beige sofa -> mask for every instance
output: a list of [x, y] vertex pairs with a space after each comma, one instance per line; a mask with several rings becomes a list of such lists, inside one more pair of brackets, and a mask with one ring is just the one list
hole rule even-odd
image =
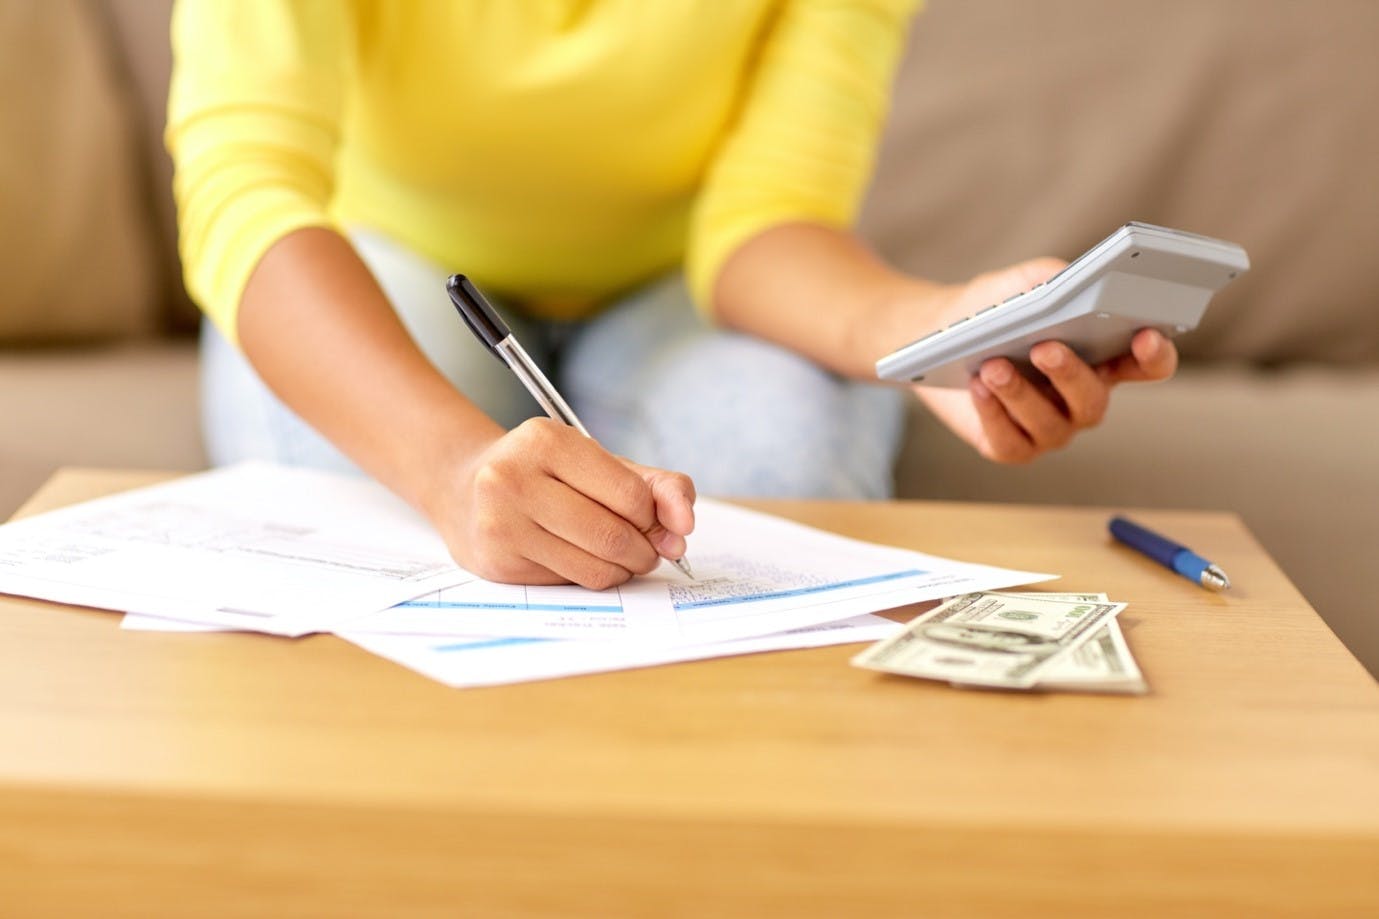
[[[933, 0], [915, 24], [863, 229], [884, 254], [916, 271], [951, 280], [1035, 254], [1073, 256], [1128, 218], [1153, 221], [1232, 239], [1249, 249], [1255, 268], [1214, 303], [1201, 329], [1181, 341], [1189, 362], [1173, 383], [1119, 391], [1106, 424], [1059, 455], [1019, 468], [989, 465], [917, 411], [899, 475], [902, 496], [925, 498], [1228, 509], [1239, 513], [1351, 649], [1379, 674], [1379, 568], [1369, 558], [1379, 546], [1379, 279], [1370, 250], [1379, 240], [1378, 70], [1369, 46], [1379, 29], [1379, 7], [1364, 0], [1302, 5], [1281, 0], [1043, 0]], [[167, 0], [0, 0], [0, 132], [0, 266], [11, 287], [0, 295], [0, 508], [5, 514], [60, 464], [196, 469], [205, 462], [198, 439], [193, 315], [178, 284], [166, 157], [158, 140], [167, 73]]]

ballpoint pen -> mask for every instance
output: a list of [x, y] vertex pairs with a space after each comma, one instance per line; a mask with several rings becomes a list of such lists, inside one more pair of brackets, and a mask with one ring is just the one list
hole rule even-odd
[[1114, 517], [1109, 523], [1109, 530], [1116, 540], [1160, 563], [1195, 583], [1210, 590], [1221, 591], [1230, 588], [1230, 580], [1221, 568], [1191, 550], [1122, 517]]
[[[574, 428], [587, 437], [593, 437], [550, 381], [530, 357], [502, 318], [473, 283], [465, 276], [457, 274], [449, 278], [446, 285], [449, 296], [464, 322], [485, 347], [507, 366], [551, 418]], [[671, 560], [674, 565], [690, 579], [694, 577], [686, 557]]]

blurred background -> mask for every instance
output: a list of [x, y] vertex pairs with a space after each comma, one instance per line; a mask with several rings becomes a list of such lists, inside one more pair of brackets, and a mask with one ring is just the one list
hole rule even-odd
[[[891, 261], [922, 275], [952, 281], [1037, 254], [1072, 258], [1128, 220], [1148, 221], [1232, 240], [1248, 249], [1254, 269], [1216, 298], [1199, 330], [1180, 340], [1187, 364], [1172, 383], [1119, 390], [1106, 424], [1060, 454], [1018, 469], [988, 464], [917, 410], [898, 475], [902, 497], [1227, 510], [1238, 513], [1352, 651], [1379, 675], [1379, 366], [1379, 4], [1369, 0], [1154, 0], [932, 0], [915, 23], [897, 80], [894, 108], [861, 224], [866, 235]], [[169, 65], [169, 0], [0, 0], [0, 397], [0, 515], [7, 515], [59, 465], [200, 469], [194, 311], [181, 288], [170, 189], [171, 167], [161, 142]]]

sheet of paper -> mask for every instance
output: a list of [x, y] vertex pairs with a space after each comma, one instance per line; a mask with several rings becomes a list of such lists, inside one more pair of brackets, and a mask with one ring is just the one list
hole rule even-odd
[[866, 615], [783, 633], [708, 645], [676, 648], [644, 648], [615, 643], [568, 641], [534, 638], [474, 636], [462, 637], [408, 636], [344, 633], [340, 636], [360, 647], [452, 687], [472, 687], [515, 683], [743, 654], [879, 640], [894, 634], [904, 627], [879, 616]]
[[851, 539], [717, 501], [701, 498], [696, 505], [696, 529], [689, 542], [696, 579], [690, 580], [666, 562], [656, 572], [601, 593], [574, 587], [522, 587], [475, 580], [438, 590], [392, 608], [356, 618], [335, 630], [355, 634], [478, 635], [509, 638], [548, 638], [674, 646], [705, 644], [781, 632], [946, 596], [1048, 580], [1051, 575], [967, 563]]
[[246, 631], [232, 626], [173, 619], [130, 612], [123, 615], [119, 627], [124, 630], [137, 631], [204, 633]]
[[366, 479], [251, 462], [92, 501], [0, 526], [0, 592], [67, 603], [288, 635], [326, 629], [338, 623], [473, 577], [453, 564], [443, 544], [425, 520], [381, 486]]

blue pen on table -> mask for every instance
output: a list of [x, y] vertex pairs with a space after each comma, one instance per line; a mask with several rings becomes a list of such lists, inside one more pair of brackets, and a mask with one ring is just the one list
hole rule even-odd
[[[465, 276], [457, 274], [449, 278], [446, 285], [449, 296], [464, 322], [485, 347], [509, 368], [551, 418], [574, 428], [587, 437], [593, 437], [542, 371], [532, 360], [505, 322], [474, 284]], [[695, 578], [686, 557], [669, 560], [690, 579]]]
[[1204, 588], [1215, 591], [1227, 590], [1230, 586], [1229, 578], [1220, 567], [1187, 548], [1122, 517], [1116, 516], [1109, 523], [1109, 530], [1116, 540], [1160, 563]]

